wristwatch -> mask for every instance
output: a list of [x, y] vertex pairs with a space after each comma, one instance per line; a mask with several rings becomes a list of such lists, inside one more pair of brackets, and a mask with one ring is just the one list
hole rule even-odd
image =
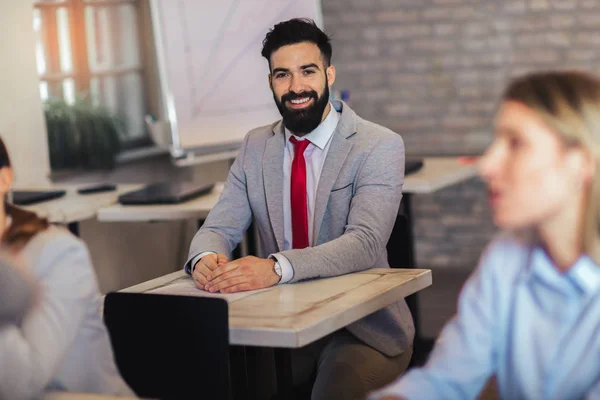
[[279, 262], [275, 257], [271, 257], [275, 262], [273, 267], [274, 271], [279, 277], [281, 280], [282, 276], [282, 270], [281, 266]]

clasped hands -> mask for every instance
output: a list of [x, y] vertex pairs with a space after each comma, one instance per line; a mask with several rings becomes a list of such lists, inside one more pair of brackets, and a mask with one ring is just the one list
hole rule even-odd
[[197, 288], [210, 292], [232, 293], [236, 292], [259, 289], [272, 286], [276, 284], [280, 281], [280, 277], [274, 272], [274, 260], [248, 256], [229, 262], [227, 256], [220, 254], [207, 254], [198, 261], [192, 275]]

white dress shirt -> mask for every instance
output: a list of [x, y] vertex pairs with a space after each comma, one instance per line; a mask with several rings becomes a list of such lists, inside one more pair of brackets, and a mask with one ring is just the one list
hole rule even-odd
[[[286, 127], [285, 132], [285, 145], [283, 167], [283, 206], [284, 224], [284, 250], [292, 249], [291, 187], [291, 168], [294, 157], [294, 144], [289, 140], [293, 136], [298, 140], [308, 140], [312, 143], [307, 147], [304, 153], [306, 165], [306, 178], [308, 217], [309, 246], [313, 245], [317, 238], [313, 237], [314, 214], [317, 190], [322, 170], [331, 141], [332, 137], [340, 118], [339, 114], [330, 103], [330, 111], [327, 116], [317, 128], [303, 137], [294, 136]], [[289, 282], [293, 277], [293, 267], [287, 258], [280, 254], [272, 254], [278, 261], [282, 269], [282, 276], [280, 283]]]
[[[285, 132], [285, 144], [283, 166], [283, 204], [284, 226], [284, 250], [292, 249], [291, 195], [291, 167], [294, 157], [294, 144], [289, 141], [293, 135], [297, 140], [309, 140], [311, 143], [304, 152], [306, 167], [307, 202], [308, 212], [309, 246], [312, 246], [317, 238], [313, 238], [314, 214], [317, 190], [322, 170], [331, 141], [334, 132], [340, 119], [340, 115], [330, 102], [330, 111], [326, 117], [313, 131], [302, 137], [294, 135], [286, 127]], [[282, 269], [282, 276], [279, 283], [289, 282], [294, 276], [292, 265], [286, 257], [278, 253], [268, 256], [276, 258]], [[215, 253], [211, 252], [202, 252], [192, 262], [193, 267], [205, 255]]]

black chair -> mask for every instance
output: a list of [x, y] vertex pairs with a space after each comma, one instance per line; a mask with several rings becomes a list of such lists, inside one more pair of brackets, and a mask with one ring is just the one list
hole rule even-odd
[[401, 209], [396, 218], [394, 226], [386, 247], [388, 255], [388, 262], [391, 268], [414, 268], [414, 256], [412, 247], [412, 234], [408, 219], [403, 210], [401, 204]]
[[104, 303], [104, 319], [109, 332], [117, 366], [124, 379], [138, 396], [148, 398], [171, 399], [231, 399], [229, 372], [228, 307], [226, 301], [222, 299], [133, 293], [108, 293]]

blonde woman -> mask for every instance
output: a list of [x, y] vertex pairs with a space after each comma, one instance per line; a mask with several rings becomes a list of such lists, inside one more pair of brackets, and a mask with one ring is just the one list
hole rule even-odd
[[597, 169], [600, 158], [600, 82], [596, 77], [576, 72], [549, 72], [529, 75], [516, 80], [508, 87], [495, 121], [495, 139], [479, 163], [480, 173], [487, 184], [495, 223], [505, 232], [492, 242], [482, 257], [479, 267], [466, 284], [460, 296], [457, 316], [445, 327], [427, 364], [411, 371], [403, 377], [370, 397], [374, 399], [474, 399], [490, 376], [496, 376], [501, 397], [507, 399], [600, 399], [600, 227], [600, 182]]
[[99, 313], [99, 294], [93, 268], [85, 244], [63, 229], [49, 226], [47, 221], [5, 202], [6, 194], [12, 184], [12, 171], [5, 145], [0, 138], [0, 250], [12, 253], [39, 284], [39, 294], [35, 305], [20, 321], [0, 327], [0, 399], [27, 399], [36, 398], [45, 390], [131, 395], [132, 393], [120, 376], [115, 365], [108, 335]]

